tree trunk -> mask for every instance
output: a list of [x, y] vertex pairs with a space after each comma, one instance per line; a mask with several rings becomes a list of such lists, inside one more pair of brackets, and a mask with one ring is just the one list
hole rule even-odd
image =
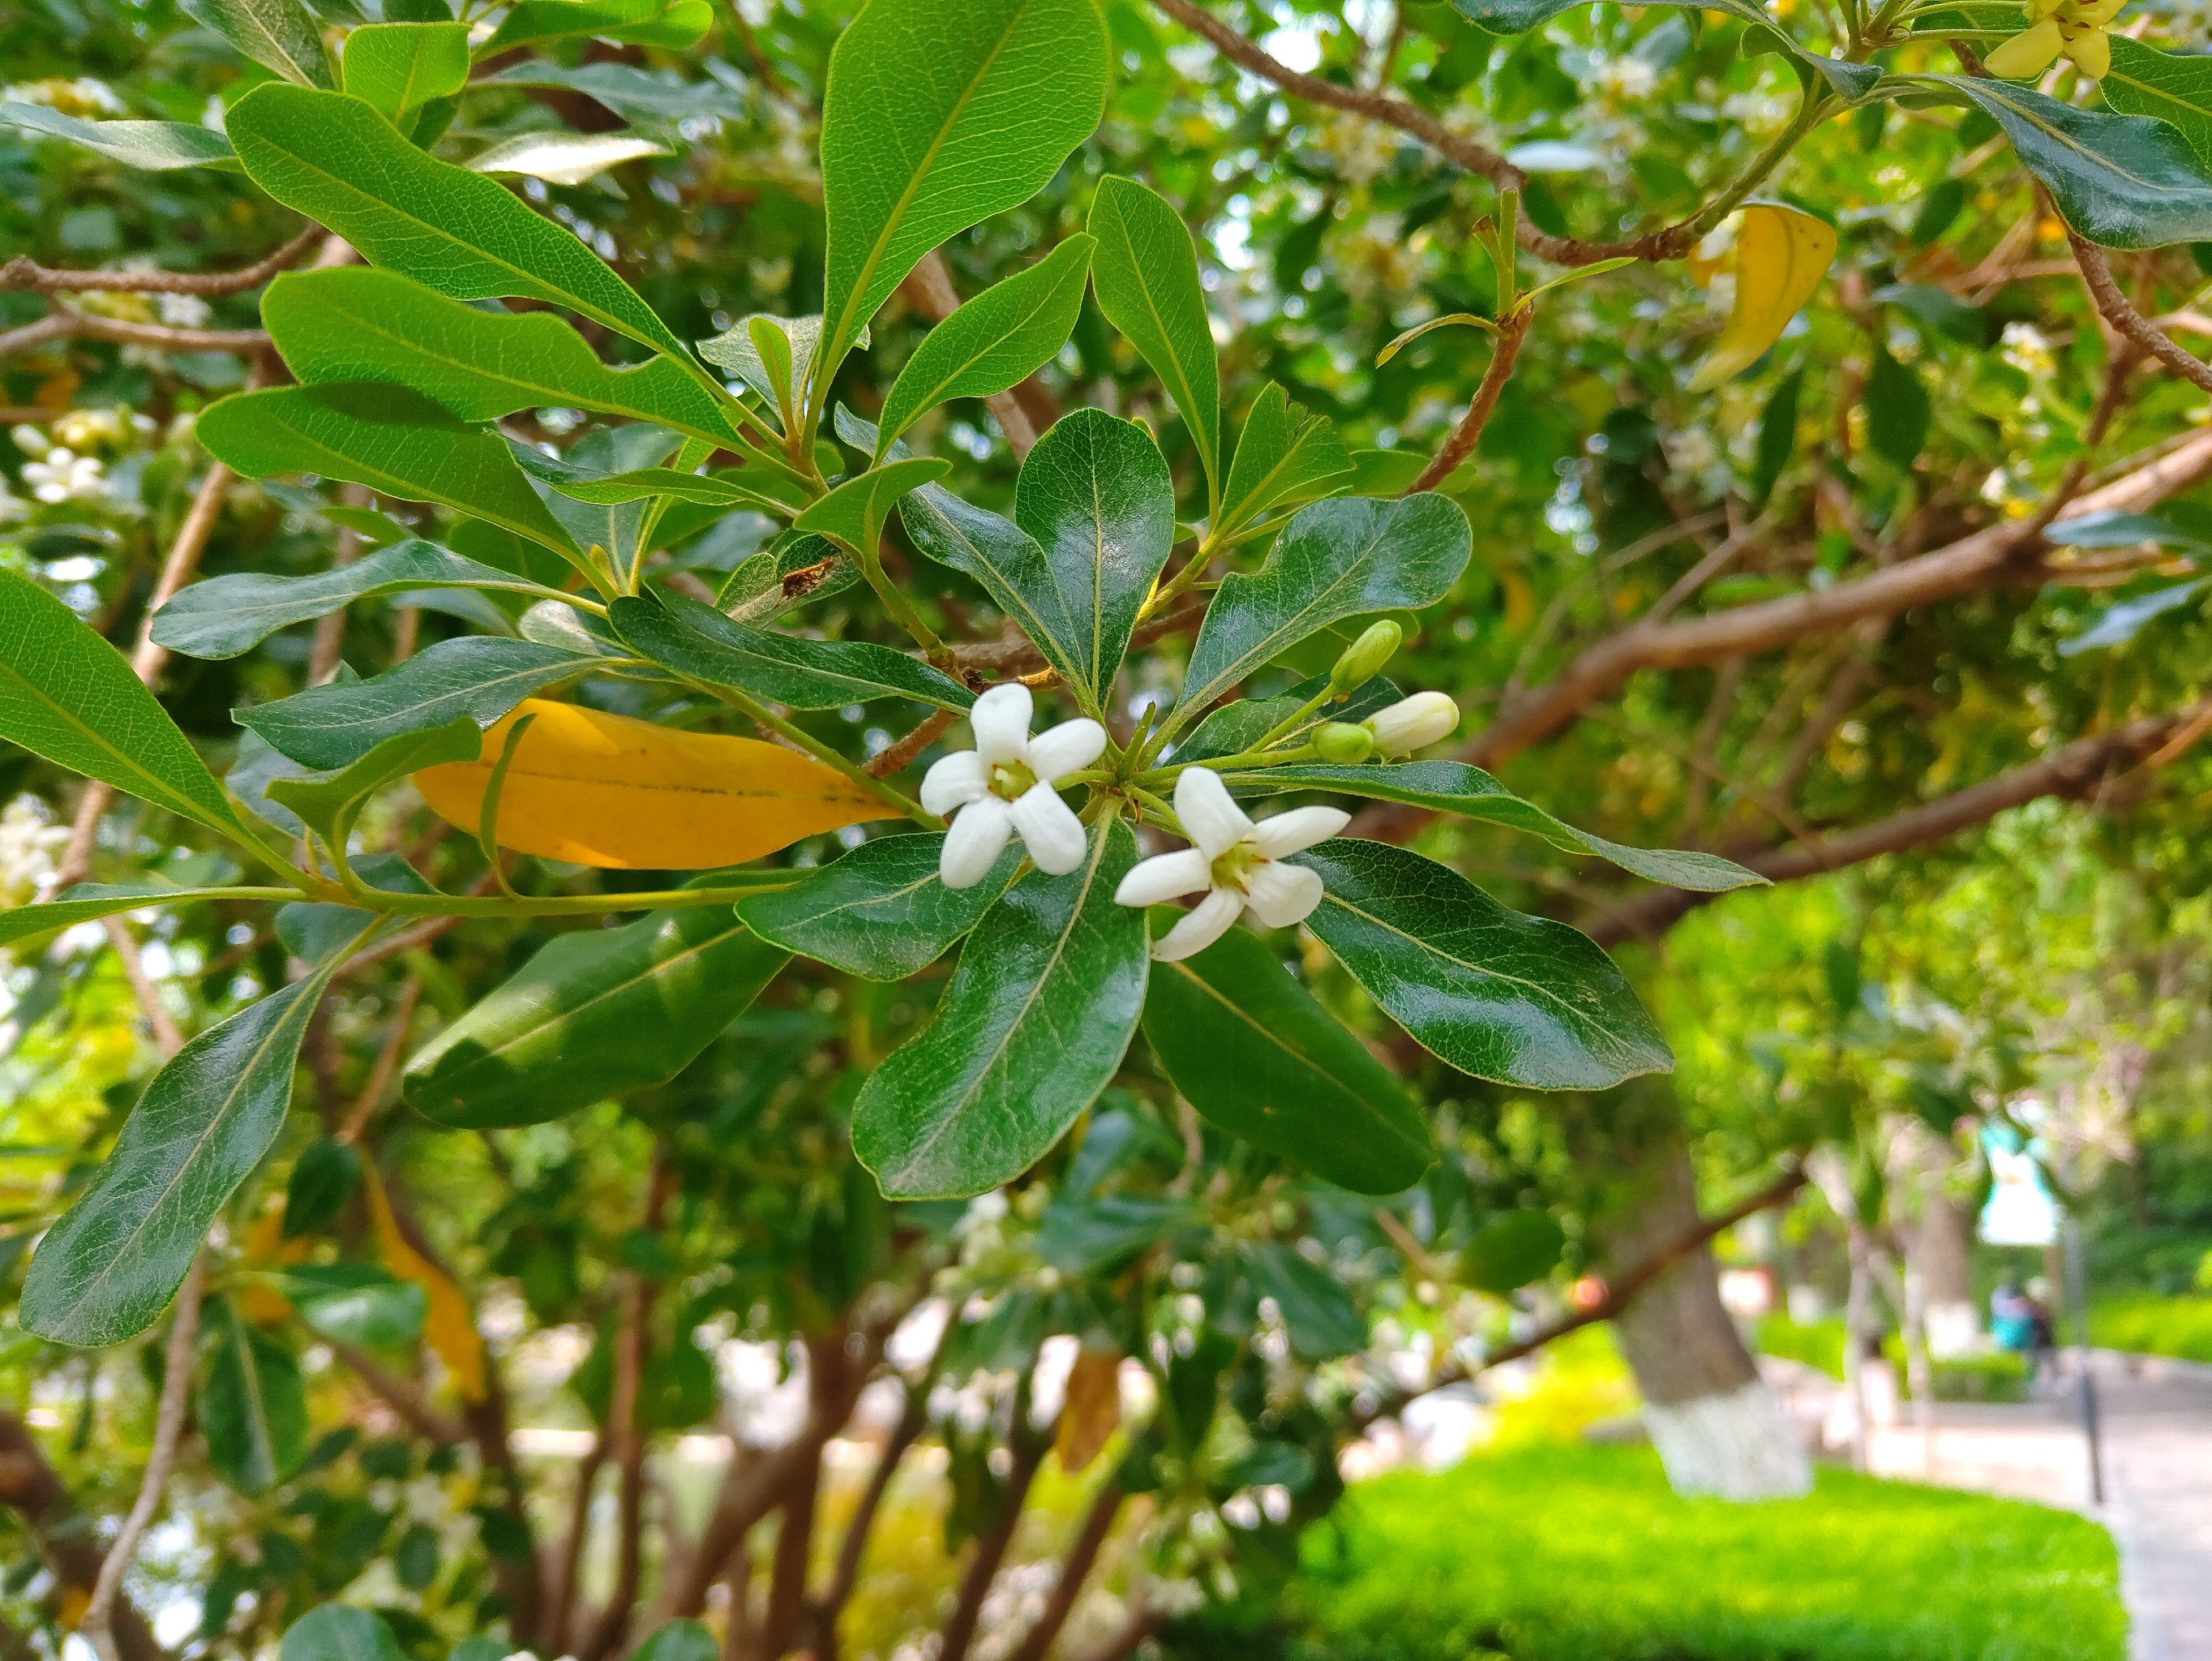
[[1910, 1122], [1893, 1142], [1892, 1177], [1907, 1194], [1911, 1215], [1894, 1227], [1909, 1277], [1917, 1281], [1927, 1348], [1937, 1360], [1972, 1353], [1978, 1344], [1980, 1327], [1971, 1278], [1972, 1232], [1968, 1213], [1946, 1186], [1948, 1171], [1958, 1159], [1957, 1149], [1916, 1122]]
[[[1764, 1383], [1721, 1300], [1711, 1252], [1701, 1248], [1645, 1289], [1613, 1322], [1616, 1336], [1644, 1398], [1645, 1423], [1675, 1492], [1745, 1500], [1801, 1495], [1811, 1487], [1810, 1465], [1802, 1441]], [[1613, 1273], [1650, 1255], [1694, 1229], [1698, 1220], [1693, 1171], [1678, 1122], [1669, 1122], [1635, 1155], [1630, 1180], [1599, 1220], [1605, 1262]]]

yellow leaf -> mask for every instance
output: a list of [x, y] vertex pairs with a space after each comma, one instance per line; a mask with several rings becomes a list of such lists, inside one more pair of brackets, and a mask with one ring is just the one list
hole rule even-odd
[[415, 774], [415, 783], [431, 808], [460, 829], [477, 830], [487, 784], [514, 721], [536, 716], [517, 742], [498, 800], [495, 839], [501, 846], [541, 856], [592, 867], [655, 869], [712, 868], [748, 862], [812, 835], [896, 813], [848, 778], [809, 757], [761, 740], [684, 732], [556, 702], [528, 700], [487, 731], [478, 761], [441, 765]]
[[60, 1588], [56, 1612], [58, 1623], [64, 1630], [74, 1631], [78, 1628], [91, 1603], [91, 1590], [74, 1584], [66, 1584]]
[[1085, 1347], [1079, 1352], [1067, 1380], [1064, 1406], [1057, 1421], [1056, 1447], [1061, 1470], [1071, 1473], [1083, 1469], [1101, 1452], [1120, 1423], [1120, 1356], [1114, 1352]]
[[[283, 1207], [281, 1200], [265, 1208], [255, 1220], [241, 1244], [241, 1259], [249, 1263], [288, 1267], [304, 1261], [310, 1244], [306, 1239], [284, 1240], [283, 1237]], [[264, 1282], [253, 1282], [239, 1285], [230, 1294], [240, 1312], [258, 1326], [272, 1326], [287, 1318], [293, 1308], [283, 1294]]]
[[1751, 365], [1771, 347], [1820, 281], [1834, 257], [1838, 240], [1834, 228], [1816, 216], [1780, 204], [1760, 203], [1744, 209], [1736, 240], [1736, 287], [1731, 316], [1717, 343], [1689, 384], [1692, 391], [1711, 390]]
[[398, 1228], [387, 1196], [374, 1166], [364, 1166], [365, 1189], [373, 1226], [385, 1264], [395, 1277], [422, 1287], [428, 1304], [423, 1336], [453, 1375], [464, 1397], [472, 1402], [485, 1399], [484, 1348], [465, 1299], [452, 1281], [405, 1239]]

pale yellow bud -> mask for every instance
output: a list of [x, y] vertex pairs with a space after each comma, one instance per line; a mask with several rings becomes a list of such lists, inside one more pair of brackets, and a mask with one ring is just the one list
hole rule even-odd
[[2083, 76], [2100, 81], [2109, 71], [2111, 65], [2111, 51], [2109, 37], [2102, 28], [2083, 28], [2069, 33], [2063, 50]]
[[2057, 19], [2049, 17], [2002, 44], [1987, 57], [1985, 66], [1990, 75], [2002, 79], [2031, 79], [2041, 75], [2055, 61], [2066, 43]]
[[1376, 751], [1385, 756], [1401, 756], [1425, 748], [1449, 736], [1459, 725], [1460, 711], [1452, 699], [1441, 692], [1425, 691], [1413, 695], [1376, 713], [1363, 724], [1375, 735]]

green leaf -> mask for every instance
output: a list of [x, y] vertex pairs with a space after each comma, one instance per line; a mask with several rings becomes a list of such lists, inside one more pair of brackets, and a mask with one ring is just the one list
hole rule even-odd
[[2189, 141], [2162, 120], [2077, 108], [2020, 85], [1999, 80], [1951, 76], [1893, 76], [1899, 91], [1929, 85], [1945, 87], [1971, 100], [2002, 127], [2023, 164], [2046, 186], [2063, 219], [2084, 238], [2112, 248], [2142, 249], [2212, 239], [2212, 185]]
[[1469, 1280], [1478, 1287], [1500, 1298], [1549, 1274], [1559, 1263], [1566, 1239], [1559, 1223], [1549, 1213], [1531, 1209], [1516, 1209], [1492, 1215], [1473, 1232], [1462, 1259]]
[[[796, 390], [805, 385], [820, 343], [823, 320], [819, 314], [787, 317], [769, 313], [751, 313], [739, 319], [729, 330], [696, 344], [701, 357], [737, 376], [778, 411], [788, 412]], [[869, 332], [864, 325], [856, 341], [862, 348], [869, 344]], [[757, 339], [756, 330], [769, 332]]]
[[589, 670], [593, 662], [567, 650], [523, 640], [467, 636], [441, 642], [368, 680], [326, 684], [263, 704], [236, 709], [233, 717], [291, 759], [308, 767], [325, 770], [348, 768], [388, 739], [421, 728], [441, 727], [463, 715], [488, 727], [526, 697]]
[[951, 463], [935, 457], [892, 460], [843, 482], [799, 514], [792, 528], [837, 539], [852, 548], [872, 555], [884, 524], [893, 507], [911, 492], [950, 473]]
[[878, 417], [878, 456], [927, 411], [952, 398], [984, 398], [1012, 387], [1059, 352], [1075, 326], [1095, 241], [1086, 234], [1070, 238], [1031, 267], [989, 288], [958, 307], [929, 332], [901, 371]]
[[47, 590], [12, 570], [0, 569], [0, 737], [70, 770], [85, 775], [225, 834], [234, 834], [239, 824], [216, 778], [120, 654]]
[[331, 846], [343, 847], [360, 804], [374, 791], [401, 777], [436, 764], [476, 761], [482, 751], [481, 729], [474, 720], [465, 715], [441, 726], [402, 732], [384, 739], [343, 769], [310, 779], [277, 779], [265, 788], [268, 797], [287, 807]]
[[869, 1078], [854, 1107], [854, 1153], [892, 1198], [962, 1197], [984, 1192], [1019, 1174], [1042, 1156], [1112, 1080], [1134, 1031], [1143, 1006], [1149, 958], [1142, 913], [1114, 903], [1112, 892], [1137, 857], [1133, 836], [1118, 819], [1092, 831], [1084, 865], [1059, 878], [1031, 871], [978, 924], [930, 1025], [891, 1055]]
[[[1248, 753], [1276, 727], [1292, 717], [1328, 687], [1328, 676], [1321, 673], [1295, 684], [1281, 695], [1266, 698], [1240, 698], [1218, 706], [1184, 738], [1176, 743], [1172, 758], [1177, 762], [1211, 761]], [[1343, 698], [1323, 703], [1284, 736], [1291, 739], [1325, 721], [1357, 722], [1406, 697], [1401, 688], [1386, 677], [1377, 676]]]
[[23, 1329], [58, 1342], [88, 1348], [119, 1342], [149, 1326], [170, 1301], [222, 1207], [264, 1157], [282, 1124], [291, 1095], [294, 1069], [306, 1025], [338, 960], [334, 956], [315, 974], [285, 986], [192, 1039], [157, 1074], [131, 1111], [112, 1153], [75, 1203], [40, 1242], [24, 1284], [20, 1319]]
[[707, 0], [517, 0], [478, 54], [486, 58], [519, 46], [583, 35], [681, 51], [696, 45], [712, 24], [712, 9]]
[[361, 1183], [361, 1158], [351, 1145], [327, 1135], [310, 1144], [297, 1158], [288, 1181], [283, 1217], [283, 1237], [288, 1240], [310, 1236], [335, 1221]]
[[611, 603], [608, 618], [622, 639], [641, 656], [693, 681], [734, 688], [757, 698], [800, 709], [831, 709], [888, 697], [907, 697], [959, 713], [974, 703], [975, 694], [945, 672], [893, 648], [867, 642], [815, 641], [772, 633], [735, 622], [711, 606], [678, 595], [665, 600], [625, 596]]
[[283, 1634], [278, 1661], [408, 1661], [384, 1619], [367, 1609], [329, 1602], [305, 1615]]
[[1393, 501], [1348, 496], [1311, 504], [1292, 517], [1257, 573], [1235, 573], [1224, 580], [1205, 619], [1193, 652], [1178, 709], [1193, 712], [1205, 709], [1257, 668], [1325, 626], [1349, 618], [1428, 605], [1445, 597], [1464, 569], [1471, 551], [1472, 532], [1463, 511], [1447, 497], [1427, 492]]
[[1339, 837], [1295, 858], [1322, 876], [1326, 896], [1307, 924], [1377, 1004], [1432, 1054], [1474, 1076], [1542, 1089], [1600, 1089], [1639, 1074], [1671, 1069], [1672, 1053], [1620, 970], [1594, 942], [1565, 925], [1511, 912], [1455, 872], [1408, 850], [1378, 843]]
[[467, 25], [457, 22], [373, 24], [356, 28], [346, 36], [343, 51], [343, 91], [368, 102], [392, 120], [433, 100], [458, 94], [466, 82], [470, 66]]
[[632, 1653], [632, 1661], [716, 1661], [721, 1648], [714, 1634], [701, 1622], [692, 1620], [671, 1620], [659, 1628]]
[[600, 505], [619, 505], [659, 497], [714, 506], [757, 506], [780, 512], [782, 506], [777, 500], [733, 479], [727, 471], [709, 476], [684, 472], [672, 468], [650, 467], [592, 479], [562, 479], [553, 482], [554, 489], [573, 500]]
[[424, 1116], [449, 1127], [473, 1129], [541, 1123], [629, 1090], [665, 1083], [738, 1017], [788, 960], [787, 952], [760, 940], [726, 909], [699, 907], [653, 915], [617, 929], [588, 929], [560, 936], [541, 949], [519, 972], [465, 1013], [409, 1062], [402, 1084], [405, 1099]]
[[546, 508], [580, 546], [600, 548], [617, 570], [632, 569], [641, 552], [639, 543], [657, 511], [649, 498], [634, 496], [617, 503], [587, 503], [571, 493], [576, 487], [659, 466], [685, 442], [677, 433], [640, 423], [593, 429], [560, 456], [548, 456], [532, 446], [510, 441], [511, 457], [534, 481]]
[[2201, 578], [2161, 588], [2114, 604], [2096, 614], [2085, 631], [2059, 642], [2057, 651], [2061, 657], [2071, 657], [2085, 652], [2128, 643], [2154, 618], [2184, 605], [2204, 586], [2208, 579]]
[[1932, 402], [1927, 389], [1915, 373], [1879, 346], [1875, 350], [1863, 395], [1867, 443], [1877, 454], [1900, 469], [1910, 470], [1925, 446], [1932, 421]]
[[1195, 244], [1182, 215], [1159, 195], [1134, 179], [1109, 175], [1100, 182], [1087, 226], [1099, 244], [1093, 258], [1093, 286], [1101, 312], [1134, 344], [1168, 390], [1188, 429], [1215, 501], [1220, 500], [1220, 425], [1218, 370], [1199, 274]]
[[553, 131], [534, 131], [516, 134], [471, 157], [466, 165], [478, 173], [526, 176], [570, 186], [581, 185], [617, 166], [645, 157], [665, 157], [672, 153], [660, 142], [633, 132], [582, 133]]
[[1224, 490], [1220, 520], [1224, 530], [1242, 527], [1275, 508], [1295, 505], [1331, 493], [1330, 486], [1350, 481], [1354, 464], [1328, 422], [1291, 403], [1279, 383], [1271, 382], [1261, 392], [1246, 419]]
[[1795, 450], [1797, 440], [1798, 414], [1805, 371], [1801, 365], [1783, 377], [1769, 397], [1761, 415], [1755, 443], [1754, 462], [1747, 495], [1754, 504], [1762, 504], [1767, 500]]
[[210, 1299], [204, 1347], [206, 1369], [198, 1390], [197, 1415], [210, 1464], [227, 1486], [248, 1497], [267, 1493], [296, 1469], [306, 1454], [307, 1421], [304, 1384], [295, 1359], [280, 1342], [248, 1323], [228, 1299]]
[[199, 418], [196, 435], [210, 452], [247, 478], [304, 472], [361, 484], [387, 495], [450, 507], [542, 543], [583, 568], [585, 558], [576, 543], [532, 490], [502, 437], [459, 420], [422, 393], [386, 382], [351, 381], [262, 390], [234, 395], [210, 407]]
[[974, 928], [1005, 891], [1022, 861], [1019, 851], [1010, 847], [986, 880], [965, 890], [947, 890], [938, 876], [942, 838], [928, 835], [892, 835], [872, 840], [809, 873], [791, 887], [747, 897], [738, 904], [738, 915], [763, 939], [869, 981], [901, 981], [927, 967]]
[[1308, 1262], [1286, 1241], [1265, 1241], [1244, 1244], [1241, 1250], [1255, 1292], [1274, 1301], [1296, 1356], [1310, 1364], [1357, 1352], [1365, 1348], [1367, 1328], [1343, 1282], [1321, 1267]]
[[2112, 64], [2098, 84], [2106, 106], [2118, 113], [2160, 119], [2178, 130], [2193, 148], [2204, 170], [2212, 173], [2212, 58], [2201, 53], [2179, 55], [2165, 52], [2118, 33], [2109, 33]]
[[280, 276], [267, 289], [262, 301], [263, 321], [293, 373], [303, 382], [390, 381], [413, 388], [466, 422], [488, 422], [526, 409], [573, 405], [648, 422], [721, 444], [733, 437], [711, 393], [678, 364], [664, 357], [624, 370], [605, 367], [572, 326], [550, 313], [490, 312], [451, 299], [396, 271], [349, 266]]
[[2044, 539], [2056, 545], [2095, 549], [2131, 547], [2148, 544], [2201, 552], [2212, 546], [2166, 520], [2153, 514], [2101, 511], [2057, 520], [2045, 530]]
[[1250, 796], [1304, 789], [1332, 790], [1449, 812], [1534, 835], [1568, 852], [1593, 855], [1649, 879], [1694, 891], [1717, 892], [1765, 884], [1765, 879], [1727, 859], [1705, 852], [1644, 849], [1627, 846], [1575, 829], [1534, 804], [1510, 794], [1490, 774], [1464, 763], [1434, 760], [1346, 766], [1305, 763], [1222, 775], [1232, 792]]
[[861, 580], [852, 562], [825, 538], [786, 532], [764, 550], [747, 557], [732, 571], [715, 599], [717, 605], [737, 620], [763, 623], [798, 605], [839, 593]]
[[326, 614], [358, 599], [382, 594], [451, 587], [488, 588], [548, 596], [551, 591], [504, 570], [462, 557], [433, 543], [412, 538], [379, 550], [353, 563], [295, 578], [239, 572], [207, 579], [183, 589], [155, 615], [151, 638], [171, 651], [202, 660], [225, 660], [240, 656], [282, 628]]
[[620, 63], [588, 63], [571, 68], [530, 58], [484, 78], [483, 85], [555, 86], [583, 94], [626, 121], [675, 124], [710, 115], [732, 120], [743, 118], [743, 106], [728, 88], [713, 82], [688, 83]]
[[404, 139], [368, 103], [340, 94], [271, 84], [247, 94], [228, 112], [227, 130], [249, 175], [274, 198], [326, 225], [374, 263], [398, 270], [458, 300], [524, 296], [564, 307], [687, 363], [684, 346], [637, 295], [572, 233], [540, 216], [492, 179], [431, 158]]
[[85, 120], [40, 105], [0, 101], [0, 120], [21, 129], [74, 143], [142, 171], [163, 171], [191, 167], [235, 165], [235, 155], [227, 137], [200, 125], [179, 122], [139, 120]]
[[143, 883], [125, 885], [78, 884], [57, 900], [0, 909], [0, 946], [86, 922], [133, 910], [186, 904], [200, 899], [264, 897], [259, 891], [222, 887], [179, 888]]
[[380, 1265], [341, 1261], [325, 1265], [307, 1265], [290, 1269], [283, 1278], [282, 1291], [312, 1330], [328, 1340], [373, 1348], [392, 1348], [411, 1342], [421, 1335], [428, 1313], [428, 1296], [421, 1285], [399, 1280]]
[[316, 19], [296, 0], [182, 0], [183, 11], [222, 37], [244, 57], [301, 88], [327, 88], [333, 84]]
[[1096, 0], [872, 0], [838, 38], [826, 78], [820, 147], [826, 227], [825, 349], [813, 367], [812, 407], [821, 407], [833, 374], [861, 329], [923, 255], [981, 220], [1024, 202], [1042, 188], [1099, 122], [1109, 80], [1108, 35]]
[[1296, 1162], [1323, 1179], [1360, 1194], [1394, 1194], [1413, 1183], [1437, 1158], [1435, 1141], [1419, 1109], [1399, 1080], [1284, 969], [1270, 948], [1249, 931], [1233, 928], [1212, 946], [1188, 959], [1154, 967], [1142, 1021], [1146, 1038], [1170, 1080], [1201, 1115], [1233, 1135]]
[[[1622, 0], [1623, 6], [1674, 5], [1692, 9], [1720, 12], [1743, 20], [1800, 65], [1821, 75], [1837, 92], [1850, 100], [1865, 96], [1881, 79], [1882, 70], [1874, 64], [1855, 64], [1806, 52], [1786, 34], [1757, 0]], [[1590, 0], [1450, 0], [1461, 14], [1492, 33], [1522, 33]], [[1747, 33], [1745, 51], [1749, 53], [1752, 36]]]

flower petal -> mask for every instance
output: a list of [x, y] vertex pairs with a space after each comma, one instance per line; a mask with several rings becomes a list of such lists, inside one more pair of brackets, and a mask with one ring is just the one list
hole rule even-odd
[[969, 713], [977, 751], [988, 765], [1022, 760], [1026, 754], [1029, 728], [1033, 712], [1033, 699], [1030, 689], [1016, 681], [990, 688], [981, 695]]
[[1200, 850], [1191, 848], [1142, 860], [1125, 875], [1115, 894], [1117, 904], [1141, 908], [1207, 889], [1210, 885], [1210, 863]]
[[1218, 774], [1201, 766], [1190, 766], [1178, 778], [1175, 800], [1176, 814], [1189, 838], [1212, 861], [1244, 839], [1254, 829], [1252, 821], [1235, 802]]
[[933, 764], [924, 776], [920, 792], [921, 802], [928, 812], [941, 815], [981, 798], [988, 792], [988, 764], [979, 752], [971, 750], [951, 752]]
[[1056, 725], [1029, 740], [1026, 760], [1038, 779], [1051, 782], [1090, 765], [1103, 753], [1109, 736], [1101, 723], [1086, 718], [1077, 718]]
[[1011, 807], [994, 797], [987, 796], [959, 808], [946, 835], [940, 856], [940, 878], [946, 888], [964, 889], [981, 882], [992, 868], [1014, 830]]
[[1216, 889], [1182, 917], [1152, 947], [1152, 956], [1159, 962], [1173, 962], [1192, 956], [1214, 943], [1233, 925], [1243, 908], [1243, 897], [1232, 890]]
[[1284, 858], [1340, 834], [1350, 824], [1351, 815], [1342, 810], [1323, 806], [1308, 806], [1293, 809], [1256, 824], [1251, 838], [1257, 849], [1269, 860]]
[[1246, 877], [1245, 899], [1255, 917], [1266, 928], [1280, 928], [1303, 922], [1318, 906], [1323, 896], [1323, 883], [1318, 873], [1306, 867], [1268, 860], [1255, 866]]
[[1053, 875], [1066, 874], [1083, 862], [1086, 844], [1085, 830], [1079, 818], [1048, 784], [1039, 783], [1025, 792], [1010, 806], [1012, 825], [1021, 834], [1030, 857], [1040, 870]]

